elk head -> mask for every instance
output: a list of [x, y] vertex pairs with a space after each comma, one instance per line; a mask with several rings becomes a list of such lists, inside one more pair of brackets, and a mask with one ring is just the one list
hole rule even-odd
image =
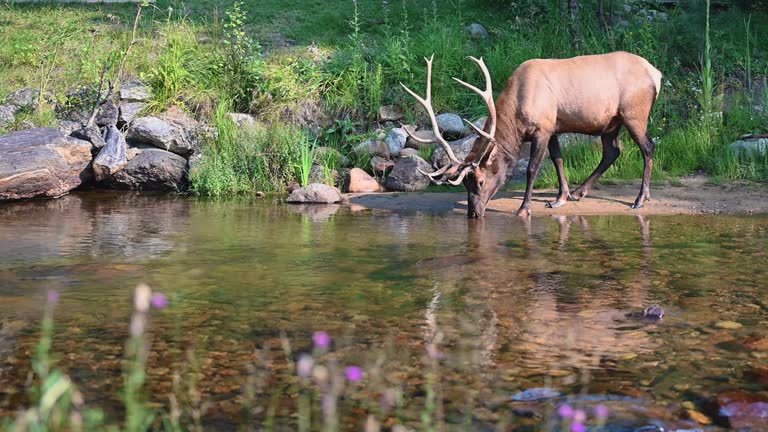
[[[479, 135], [470, 153], [464, 161], [459, 160], [448, 143], [442, 136], [439, 130], [431, 99], [431, 77], [433, 56], [429, 59], [425, 59], [427, 64], [427, 78], [426, 95], [424, 99], [401, 83], [402, 87], [422, 105], [429, 116], [436, 141], [445, 151], [451, 162], [431, 173], [421, 172], [437, 184], [448, 183], [454, 185], [463, 183], [468, 193], [468, 218], [478, 218], [483, 216], [488, 202], [503, 185], [506, 179], [507, 160], [499, 152], [495, 139], [497, 117], [492, 91], [492, 84], [489, 72], [482, 59], [469, 57], [480, 66], [486, 80], [486, 89], [482, 91], [476, 87], [456, 78], [453, 79], [482, 97], [489, 111], [489, 115], [484, 128], [480, 129], [469, 121], [464, 119]], [[433, 142], [414, 136], [406, 129], [411, 138], [418, 142], [425, 143]]]

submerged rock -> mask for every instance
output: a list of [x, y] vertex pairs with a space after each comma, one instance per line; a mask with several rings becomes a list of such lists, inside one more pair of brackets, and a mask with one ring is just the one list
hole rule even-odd
[[338, 203], [342, 200], [341, 193], [337, 188], [323, 184], [317, 183], [312, 183], [307, 186], [294, 190], [285, 201], [289, 203], [305, 203], [328, 204]]
[[65, 194], [89, 180], [92, 175], [89, 166], [91, 159], [91, 144], [87, 142], [63, 135], [54, 128], [41, 128], [22, 131], [0, 136], [0, 200], [7, 200], [40, 197], [57, 197]]

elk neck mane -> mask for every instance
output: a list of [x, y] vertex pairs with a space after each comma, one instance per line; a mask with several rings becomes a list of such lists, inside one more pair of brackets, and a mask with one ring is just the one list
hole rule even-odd
[[512, 164], [518, 160], [522, 142], [517, 121], [515, 101], [511, 98], [506, 97], [506, 94], [501, 94], [496, 103], [497, 109], [497, 123], [495, 135], [496, 141], [500, 148], [501, 152]]

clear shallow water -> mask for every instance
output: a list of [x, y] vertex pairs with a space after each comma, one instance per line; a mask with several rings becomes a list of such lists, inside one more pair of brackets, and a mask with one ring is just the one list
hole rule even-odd
[[[750, 397], [768, 399], [768, 385], [760, 370], [768, 361], [768, 352], [756, 349], [768, 334], [768, 217], [715, 216], [601, 217], [534, 217], [528, 222], [500, 215], [468, 222], [462, 214], [357, 210], [344, 207], [295, 207], [260, 201], [202, 201], [164, 196], [80, 194], [58, 200], [0, 205], [0, 414], [7, 416], [26, 402], [25, 385], [46, 290], [60, 291], [54, 352], [82, 389], [88, 403], [119, 411], [120, 362], [130, 314], [132, 289], [141, 281], [169, 295], [171, 306], [153, 317], [153, 342], [149, 368], [151, 400], [166, 405], [175, 373], [193, 374], [209, 412], [203, 420], [220, 426], [239, 422], [247, 377], [266, 377], [253, 404], [265, 407], [272, 396], [277, 400], [277, 425], [294, 423], [297, 382], [286, 362], [280, 336], [285, 333], [295, 353], [309, 351], [312, 331], [326, 330], [335, 338], [333, 361], [363, 366], [368, 372], [365, 382], [350, 389], [341, 404], [343, 427], [360, 431], [365, 412], [377, 412], [381, 392], [400, 387], [406, 402], [398, 421], [417, 425], [425, 400], [425, 345], [441, 334], [440, 387], [449, 424], [471, 419], [473, 430], [500, 423], [523, 427], [545, 422], [551, 403], [510, 403], [510, 395], [544, 385], [585, 399], [620, 396], [628, 399], [608, 401], [617, 421], [688, 427], [680, 405], [690, 400], [703, 412], [712, 398], [735, 389]], [[625, 316], [656, 302], [667, 311], [661, 322], [645, 322]], [[740, 329], [719, 329], [716, 322], [738, 321]], [[393, 424], [395, 413], [378, 413]]]

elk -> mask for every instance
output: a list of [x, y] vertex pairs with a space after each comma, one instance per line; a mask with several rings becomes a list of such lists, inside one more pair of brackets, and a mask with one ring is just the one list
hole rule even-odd
[[[581, 56], [567, 59], [532, 59], [521, 64], [509, 79], [505, 88], [494, 103], [490, 73], [482, 59], [470, 57], [482, 70], [487, 86], [482, 90], [457, 78], [453, 79], [482, 97], [489, 112], [485, 126], [481, 129], [466, 121], [479, 135], [465, 161], [458, 160], [447, 141], [440, 135], [431, 99], [432, 58], [427, 59], [427, 84], [425, 98], [421, 97], [401, 83], [404, 89], [425, 108], [430, 118], [435, 139], [444, 149], [451, 162], [431, 173], [421, 172], [437, 183], [464, 184], [468, 194], [468, 218], [483, 217], [488, 202], [505, 183], [507, 169], [518, 161], [522, 142], [530, 142], [531, 155], [528, 163], [525, 196], [516, 215], [529, 217], [534, 182], [547, 149], [554, 164], [559, 182], [558, 194], [554, 202], [546, 203], [549, 208], [561, 207], [568, 201], [578, 201], [587, 196], [594, 182], [607, 170], [620, 154], [619, 133], [623, 125], [641, 150], [644, 160], [644, 172], [639, 195], [631, 208], [639, 210], [650, 197], [650, 179], [655, 144], [646, 131], [651, 110], [660, 90], [662, 74], [644, 58], [625, 52], [615, 52], [606, 54]], [[565, 175], [560, 145], [557, 136], [562, 133], [578, 133], [602, 137], [602, 158], [591, 175], [571, 194]], [[410, 135], [414, 140], [425, 143], [430, 141]]]

